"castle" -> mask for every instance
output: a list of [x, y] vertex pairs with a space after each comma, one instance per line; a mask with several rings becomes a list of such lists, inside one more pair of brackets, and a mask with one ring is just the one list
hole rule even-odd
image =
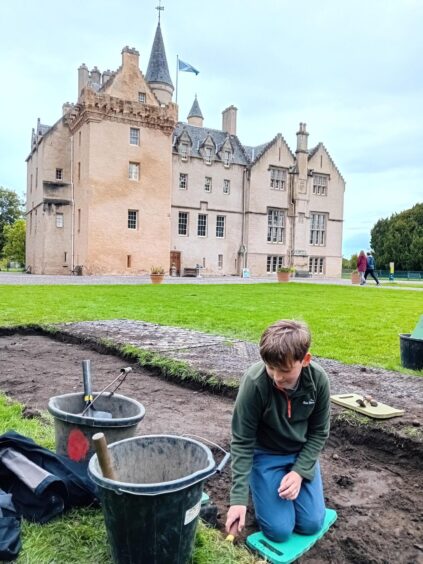
[[170, 75], [159, 20], [146, 73], [140, 72], [139, 52], [126, 46], [122, 51], [122, 63], [118, 70], [101, 72], [95, 67], [90, 71], [83, 63], [78, 70], [78, 96], [76, 104], [63, 104], [63, 114], [52, 127], [38, 123], [32, 133], [31, 150], [27, 160], [27, 265], [35, 274], [142, 274], [148, 272], [153, 264], [179, 275], [201, 269], [201, 275], [241, 275], [245, 268], [254, 276], [265, 276], [284, 266], [293, 266], [299, 273], [332, 276], [341, 276], [344, 180], [323, 143], [309, 149], [306, 124], [300, 122], [294, 153], [280, 133], [268, 142], [257, 146], [244, 146], [237, 136], [237, 109], [231, 105], [222, 112], [222, 130], [206, 128], [197, 97], [185, 122], [178, 120], [178, 106], [172, 100], [174, 89]]

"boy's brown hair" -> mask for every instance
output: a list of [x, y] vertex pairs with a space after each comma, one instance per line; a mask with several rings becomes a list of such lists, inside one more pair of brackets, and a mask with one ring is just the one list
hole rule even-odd
[[268, 327], [264, 332], [260, 341], [260, 354], [263, 361], [270, 366], [284, 369], [288, 369], [297, 361], [302, 361], [309, 350], [311, 342], [311, 335], [308, 326], [304, 323], [292, 320], [279, 320]]

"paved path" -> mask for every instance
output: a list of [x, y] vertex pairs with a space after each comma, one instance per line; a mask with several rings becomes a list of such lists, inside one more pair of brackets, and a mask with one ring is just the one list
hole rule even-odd
[[[84, 341], [88, 339], [95, 342], [107, 341], [119, 346], [131, 345], [141, 349], [155, 352], [175, 360], [184, 361], [207, 378], [218, 379], [224, 383], [234, 382], [238, 383], [242, 375], [249, 366], [260, 359], [258, 345], [253, 343], [200, 332], [139, 321], [125, 320], [108, 320], [60, 324], [55, 326], [64, 334]], [[420, 419], [423, 425], [423, 378], [394, 372], [353, 365], [346, 365], [336, 361], [327, 359], [318, 359], [329, 375], [332, 393], [359, 393], [365, 395], [370, 394], [381, 401], [400, 408], [406, 408], [414, 418]]]
[[[115, 275], [93, 276], [42, 275], [16, 273], [0, 272], [0, 285], [130, 285], [151, 284], [149, 275], [139, 276], [132, 275], [124, 276]], [[277, 280], [275, 274], [264, 277], [252, 277], [243, 279], [237, 276], [207, 277], [175, 277], [165, 276], [165, 284], [242, 284], [247, 285], [261, 283], [275, 283]], [[322, 284], [351, 286], [351, 282], [349, 279], [339, 278], [311, 277], [312, 278], [293, 278], [291, 282], [305, 284]], [[381, 289], [410, 290], [423, 291], [423, 283], [421, 288], [414, 288], [405, 286], [384, 286], [382, 281]], [[366, 287], [376, 288], [375, 284], [369, 282]]]

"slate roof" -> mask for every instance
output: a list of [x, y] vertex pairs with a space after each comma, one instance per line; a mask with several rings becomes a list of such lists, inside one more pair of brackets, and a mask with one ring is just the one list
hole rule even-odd
[[[195, 126], [182, 122], [178, 122], [176, 125], [173, 136], [173, 149], [174, 153], [177, 153], [177, 149], [176, 144], [178, 139], [184, 130], [188, 133], [192, 141], [191, 154], [192, 157], [198, 157], [202, 158], [200, 151], [202, 145], [208, 136], [212, 138], [217, 148], [221, 148], [228, 136], [227, 132], [208, 128]], [[240, 141], [236, 135], [229, 135], [230, 140], [233, 148], [233, 155], [232, 164], [249, 165], [249, 160]]]
[[268, 142], [257, 146], [249, 146], [243, 145], [244, 149], [250, 161], [252, 162], [258, 158], [262, 153], [269, 143]]
[[198, 117], [202, 119], [204, 119], [197, 99], [197, 96], [195, 96], [195, 99], [192, 106], [190, 111], [187, 117], [189, 118], [192, 117]]
[[173, 88], [173, 84], [169, 72], [161, 30], [160, 23], [158, 24], [155, 35], [145, 78], [149, 83], [156, 82], [166, 84]]

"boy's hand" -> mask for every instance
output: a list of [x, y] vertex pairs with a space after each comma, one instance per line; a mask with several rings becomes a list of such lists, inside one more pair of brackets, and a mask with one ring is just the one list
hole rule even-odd
[[230, 533], [233, 525], [237, 522], [237, 533], [240, 533], [244, 527], [247, 507], [242, 505], [233, 505], [228, 510], [226, 522], [225, 526], [227, 533]]
[[287, 474], [283, 478], [278, 489], [278, 493], [281, 498], [288, 500], [294, 500], [297, 498], [300, 491], [303, 478], [295, 471], [292, 471]]

